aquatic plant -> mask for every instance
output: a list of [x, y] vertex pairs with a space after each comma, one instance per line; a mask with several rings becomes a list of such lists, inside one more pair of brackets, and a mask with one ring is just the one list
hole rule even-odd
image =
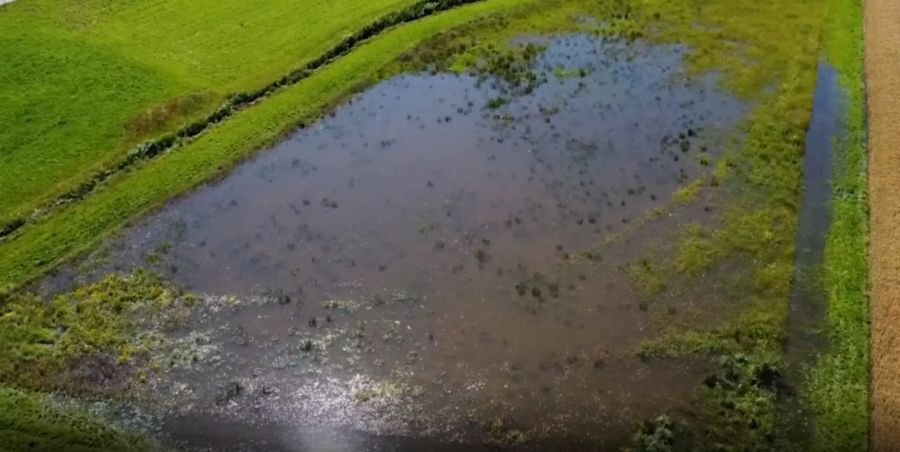
[[664, 291], [667, 286], [667, 279], [663, 273], [664, 269], [657, 264], [653, 258], [643, 258], [634, 263], [630, 264], [627, 268], [632, 280], [638, 289], [643, 295], [648, 296], [656, 295]]
[[[4, 351], [0, 356], [0, 381], [30, 389], [62, 389], [70, 391], [104, 391], [111, 388], [102, 388], [103, 379], [122, 379], [125, 388], [137, 370], [132, 366], [134, 356], [147, 352], [160, 343], [152, 331], [138, 329], [137, 325], [163, 324], [180, 310], [189, 309], [195, 300], [152, 273], [143, 270], [127, 275], [110, 274], [99, 282], [81, 287], [46, 300], [31, 294], [17, 294], [6, 300], [0, 307], [0, 346]], [[85, 365], [97, 372], [107, 372], [106, 376], [98, 381], [81, 382], [75, 375]]]
[[331, 299], [322, 302], [322, 306], [326, 309], [333, 310], [339, 310], [344, 311], [350, 313], [357, 311], [360, 307], [360, 303], [354, 300], [346, 299]]
[[518, 429], [512, 428], [500, 418], [493, 418], [484, 424], [484, 430], [487, 436], [486, 443], [490, 446], [507, 448], [517, 446], [525, 443], [528, 439], [528, 435], [524, 432]]
[[777, 399], [781, 383], [781, 373], [778, 366], [779, 359], [776, 355], [766, 354], [735, 354], [719, 358], [717, 370], [705, 379], [702, 390], [704, 403], [706, 408], [702, 422], [698, 423], [705, 449], [725, 451], [769, 451], [775, 449], [777, 444], [776, 431]]
[[624, 449], [626, 452], [669, 452], [673, 451], [676, 444], [676, 431], [678, 428], [675, 421], [669, 415], [661, 415], [653, 419], [643, 422], [641, 426], [634, 434], [631, 439], [631, 444]]

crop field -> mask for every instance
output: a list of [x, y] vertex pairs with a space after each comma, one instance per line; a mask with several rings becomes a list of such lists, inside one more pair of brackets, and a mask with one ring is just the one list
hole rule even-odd
[[[17, 0], [0, 5], [0, 272], [0, 450], [372, 450], [620, 450], [637, 451], [890, 450], [895, 419], [892, 373], [889, 247], [873, 259], [873, 376], [870, 384], [869, 283], [869, 211], [873, 210], [873, 238], [891, 244], [889, 172], [873, 173], [870, 207], [867, 126], [878, 132], [890, 114], [867, 119], [863, 43], [863, 4], [854, 0], [483, 0], [71, 1]], [[889, 51], [865, 69], [888, 80]], [[872, 149], [892, 149], [884, 132]]]

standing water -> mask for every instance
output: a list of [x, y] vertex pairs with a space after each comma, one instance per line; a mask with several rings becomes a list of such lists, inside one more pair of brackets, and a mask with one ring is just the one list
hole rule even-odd
[[[788, 380], [795, 382], [803, 382], [806, 360], [827, 345], [818, 332], [823, 319], [827, 302], [822, 283], [824, 254], [827, 236], [831, 222], [831, 206], [833, 165], [833, 148], [844, 132], [842, 120], [845, 104], [844, 95], [839, 83], [836, 69], [822, 60], [818, 66], [811, 120], [806, 134], [803, 173], [804, 190], [799, 217], [796, 244], [795, 277], [793, 282], [788, 317], [788, 340], [786, 354], [788, 361]], [[797, 444], [807, 443], [813, 427], [810, 420], [814, 417], [805, 412], [798, 399], [783, 400], [783, 428], [790, 430], [787, 438], [793, 438]]]
[[800, 212], [796, 242], [796, 273], [791, 300], [789, 317], [792, 347], [801, 349], [813, 346], [814, 335], [810, 330], [819, 324], [824, 313], [825, 302], [821, 282], [821, 267], [824, 256], [826, 238], [831, 222], [831, 211], [830, 200], [832, 193], [833, 145], [843, 134], [842, 114], [844, 107], [843, 93], [838, 82], [837, 71], [826, 62], [820, 62], [817, 73], [817, 80], [810, 123], [806, 136], [803, 172], [804, 190]]
[[634, 355], [635, 346], [650, 334], [651, 319], [623, 267], [642, 252], [639, 244], [610, 255], [586, 251], [668, 201], [673, 190], [705, 171], [703, 163], [719, 154], [746, 106], [717, 88], [715, 76], [688, 79], [681, 66], [684, 47], [615, 43], [577, 35], [551, 39], [533, 67], [545, 81], [528, 95], [502, 99], [502, 82], [446, 74], [400, 76], [375, 86], [316, 125], [298, 132], [222, 180], [177, 201], [125, 234], [112, 249], [112, 260], [118, 268], [150, 261], [195, 292], [208, 294], [203, 309], [177, 337], [191, 345], [187, 366], [174, 365], [152, 384], [168, 412], [162, 431], [187, 446], [281, 450], [435, 450], [451, 444], [521, 445], [538, 448], [621, 444], [638, 421], [684, 405], [702, 372], [682, 364], [641, 362]]

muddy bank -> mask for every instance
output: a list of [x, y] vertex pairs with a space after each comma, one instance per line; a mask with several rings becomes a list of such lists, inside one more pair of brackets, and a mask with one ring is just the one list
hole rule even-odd
[[[528, 94], [514, 93], [504, 81], [465, 75], [406, 75], [379, 84], [324, 119], [237, 169], [230, 177], [177, 201], [126, 233], [92, 264], [94, 274], [148, 265], [203, 296], [200, 308], [172, 338], [184, 347], [161, 360], [144, 393], [167, 413], [159, 423], [162, 435], [190, 447], [305, 450], [412, 450], [464, 443], [527, 447], [609, 447], [625, 442], [638, 422], [664, 412], [687, 408], [705, 367], [689, 359], [650, 363], [635, 357], [636, 344], [654, 334], [659, 309], [672, 314], [683, 307], [652, 308], [628, 267], [643, 254], [646, 241], [665, 238], [665, 229], [634, 240], [609, 240], [670, 203], [674, 191], [707, 172], [747, 107], [718, 88], [714, 75], [691, 80], [682, 70], [683, 47], [619, 43], [578, 35], [536, 42], [547, 49], [534, 60], [535, 88]], [[63, 271], [50, 282], [63, 286], [80, 275]], [[690, 209], [683, 221], [699, 220], [708, 210]]]

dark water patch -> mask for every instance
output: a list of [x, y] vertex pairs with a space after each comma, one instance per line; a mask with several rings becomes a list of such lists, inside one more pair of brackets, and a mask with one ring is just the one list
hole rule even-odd
[[594, 448], [624, 441], [637, 422], [686, 403], [704, 370], [690, 363], [645, 363], [634, 358], [632, 349], [655, 330], [641, 294], [635, 291], [623, 266], [643, 252], [642, 239], [618, 244], [613, 253], [583, 253], [609, 236], [628, 230], [650, 210], [665, 204], [675, 189], [706, 171], [699, 161], [718, 156], [746, 107], [717, 88], [714, 75], [690, 80], [680, 68], [684, 47], [616, 43], [581, 35], [551, 39], [534, 64], [541, 83], [528, 95], [507, 97], [501, 82], [454, 75], [407, 75], [379, 84], [323, 120], [238, 168], [231, 176], [179, 200], [126, 233], [111, 249], [109, 263], [99, 269], [151, 265], [198, 293], [238, 295], [226, 308], [204, 310], [177, 338], [187, 345], [179, 355], [163, 361], [164, 374], [152, 383], [157, 394], [167, 394], [172, 436], [197, 445], [211, 439], [186, 433], [183, 419], [208, 418], [225, 427], [239, 421], [248, 426], [245, 441], [274, 441], [279, 435], [315, 431], [359, 432], [372, 450], [403, 450], [396, 438], [447, 444], [513, 445], [540, 450], [555, 444]]
[[[820, 61], [817, 71], [817, 81], [814, 93], [812, 115], [806, 136], [803, 170], [803, 196], [799, 215], [796, 242], [795, 276], [792, 287], [788, 315], [786, 355], [788, 367], [788, 380], [793, 385], [799, 387], [805, 379], [805, 367], [816, 354], [828, 345], [820, 334], [819, 329], [824, 318], [827, 300], [822, 277], [826, 239], [831, 223], [831, 205], [833, 166], [833, 149], [835, 142], [846, 132], [843, 120], [846, 101], [839, 83], [837, 70], [825, 61]], [[789, 432], [783, 437], [793, 439], [798, 444], [808, 443], [813, 427], [812, 422], [813, 416], [806, 412], [799, 398], [793, 398], [782, 402], [783, 417], [782, 428]]]
[[799, 216], [796, 243], [796, 272], [791, 299], [789, 315], [790, 347], [802, 350], [815, 346], [815, 334], [810, 330], [820, 323], [824, 315], [825, 299], [821, 278], [826, 239], [831, 222], [831, 206], [833, 163], [833, 145], [845, 131], [842, 119], [846, 103], [838, 81], [838, 72], [827, 62], [819, 62], [812, 115], [806, 137], [803, 170], [804, 191]]

